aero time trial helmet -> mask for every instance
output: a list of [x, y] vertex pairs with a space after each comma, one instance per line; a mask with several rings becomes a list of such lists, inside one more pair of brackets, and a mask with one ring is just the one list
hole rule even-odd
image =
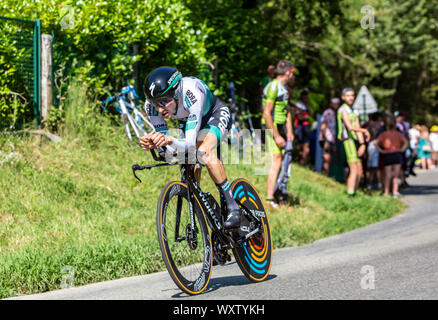
[[182, 79], [182, 75], [177, 69], [169, 67], [159, 67], [151, 72], [146, 78], [144, 86], [144, 92], [148, 100], [155, 106], [164, 106], [173, 99], [177, 99], [177, 89]]

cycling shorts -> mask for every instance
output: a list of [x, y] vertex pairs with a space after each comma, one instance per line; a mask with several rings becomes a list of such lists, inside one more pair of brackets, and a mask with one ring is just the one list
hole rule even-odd
[[206, 122], [204, 125], [204, 118], [201, 125], [201, 131], [205, 132], [206, 129], [208, 132], [212, 132], [217, 138], [218, 144], [223, 138], [228, 136], [228, 132], [231, 128], [232, 123], [231, 116], [230, 108], [224, 103], [221, 100], [217, 99], [216, 104], [210, 116], [206, 118]]
[[352, 139], [348, 139], [343, 142], [346, 155], [347, 163], [357, 162], [361, 162], [361, 161], [358, 156], [357, 151], [355, 140]]
[[[223, 102], [219, 99], [214, 99], [214, 104], [210, 112], [203, 116], [200, 129], [198, 135], [198, 139], [204, 139], [199, 134], [205, 135], [210, 132], [214, 134], [217, 138], [218, 143], [227, 136], [232, 124], [231, 115], [229, 107]], [[179, 124], [181, 135], [186, 127], [186, 121], [181, 121], [180, 119]]]
[[[265, 143], [267, 147], [267, 150], [269, 154], [282, 154], [284, 149], [284, 148], [279, 147], [275, 141], [272, 134], [269, 133], [265, 135], [266, 139]], [[286, 128], [284, 124], [275, 124], [274, 122], [274, 124], [278, 131], [281, 136], [287, 141], [286, 130]]]

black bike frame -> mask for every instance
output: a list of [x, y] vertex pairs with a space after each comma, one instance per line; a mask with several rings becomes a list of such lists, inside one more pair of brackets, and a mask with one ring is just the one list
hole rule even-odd
[[182, 182], [188, 186], [187, 190], [189, 202], [191, 203], [190, 207], [191, 221], [193, 222], [194, 209], [196, 205], [200, 206], [203, 212], [205, 212], [208, 223], [210, 227], [216, 234], [219, 238], [222, 244], [226, 245], [231, 242], [233, 245], [235, 244], [232, 237], [226, 238], [223, 234], [223, 220], [220, 218], [226, 216], [227, 208], [225, 200], [221, 197], [220, 206], [216, 211], [212, 208], [212, 204], [208, 200], [208, 194], [203, 192], [195, 178], [194, 173], [194, 164], [185, 164], [181, 166]]
[[[222, 217], [226, 217], [227, 213], [227, 207], [225, 199], [221, 196], [220, 203], [220, 207], [215, 211], [208, 200], [209, 194], [202, 191], [194, 175], [194, 164], [187, 164], [188, 159], [186, 154], [186, 161], [183, 165], [177, 162], [169, 163], [163, 163], [152, 165], [142, 166], [135, 164], [132, 167], [134, 176], [141, 182], [141, 181], [134, 172], [138, 170], [151, 169], [155, 167], [177, 165], [181, 165], [181, 182], [187, 185], [187, 196], [189, 204], [192, 231], [196, 228], [194, 216], [194, 209], [197, 204], [203, 212], [205, 212], [209, 226], [218, 237], [221, 243], [227, 248], [231, 244], [232, 248], [238, 244], [231, 235], [227, 238], [223, 229], [223, 222]], [[182, 240], [185, 238], [179, 237], [179, 229], [182, 201], [181, 196], [178, 196], [177, 205], [177, 210], [175, 228], [175, 241]], [[260, 222], [259, 218], [250, 214], [250, 210], [249, 210], [239, 202], [245, 214]], [[155, 150], [150, 150], [155, 161], [164, 161], [156, 155]]]

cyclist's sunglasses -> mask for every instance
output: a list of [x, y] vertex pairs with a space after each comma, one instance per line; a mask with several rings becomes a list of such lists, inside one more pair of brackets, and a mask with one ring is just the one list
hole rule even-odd
[[160, 97], [153, 99], [151, 99], [152, 104], [155, 106], [163, 107], [167, 105], [167, 104], [173, 100], [173, 96], [169, 96], [165, 95], [167, 96]]
[[293, 74], [295, 70], [295, 68], [291, 68], [287, 70], [286, 71], [286, 72], [291, 71]]

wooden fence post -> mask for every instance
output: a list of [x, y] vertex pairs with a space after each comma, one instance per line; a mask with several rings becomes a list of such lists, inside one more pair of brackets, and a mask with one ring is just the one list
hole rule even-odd
[[50, 111], [50, 109], [53, 104], [53, 99], [52, 76], [52, 35], [43, 34], [41, 38], [41, 116], [43, 125]]

